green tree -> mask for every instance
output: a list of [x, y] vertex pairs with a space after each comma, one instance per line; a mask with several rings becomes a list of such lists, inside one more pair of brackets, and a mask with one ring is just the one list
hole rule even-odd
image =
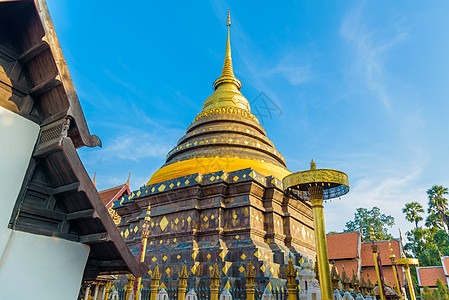
[[404, 249], [410, 257], [418, 258], [421, 266], [436, 266], [441, 265], [439, 250], [444, 255], [449, 254], [449, 237], [444, 230], [440, 230], [434, 227], [426, 228], [418, 227], [406, 233], [408, 243], [404, 245]]
[[370, 210], [363, 208], [358, 208], [354, 215], [354, 220], [347, 222], [345, 226], [345, 232], [354, 231], [360, 228], [362, 229], [362, 235], [364, 240], [369, 240], [371, 235], [369, 230], [372, 229], [374, 236], [375, 240], [386, 240], [394, 238], [388, 233], [388, 227], [392, 227], [395, 223], [394, 221], [394, 217], [387, 215], [381, 213], [379, 207], [374, 207]]
[[442, 186], [434, 185], [431, 189], [427, 190], [427, 194], [429, 199], [429, 204], [428, 213], [429, 215], [426, 221], [426, 226], [431, 227], [435, 227], [443, 229], [447, 232], [449, 219], [448, 212], [448, 200], [444, 196], [448, 194], [448, 189]]
[[424, 287], [424, 290], [422, 295], [422, 299], [425, 300], [444, 300], [449, 299], [449, 293], [446, 285], [439, 279], [438, 279], [436, 283], [438, 288], [430, 291], [429, 287]]
[[423, 217], [419, 214], [424, 213], [424, 211], [423, 207], [420, 203], [416, 202], [412, 202], [410, 203], [406, 203], [405, 206], [402, 211], [403, 211], [407, 220], [415, 224], [415, 229], [418, 228], [418, 223], [423, 220]]
[[404, 250], [412, 257], [418, 257], [420, 253], [422, 253], [426, 248], [426, 241], [428, 240], [427, 235], [429, 234], [429, 230], [428, 229], [419, 227], [419, 228], [412, 229], [411, 231], [406, 232], [406, 237], [409, 242], [404, 245]]

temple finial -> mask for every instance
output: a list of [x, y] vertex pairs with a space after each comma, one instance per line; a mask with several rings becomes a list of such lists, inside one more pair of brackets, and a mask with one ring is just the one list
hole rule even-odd
[[374, 231], [371, 225], [369, 226], [370, 234], [370, 239], [374, 241], [375, 239]]
[[232, 59], [231, 55], [230, 34], [231, 19], [230, 18], [230, 11], [228, 11], [228, 16], [226, 26], [228, 27], [227, 30], [227, 43], [226, 48], [225, 59], [223, 68], [221, 76], [214, 82], [214, 86], [216, 90], [221, 83], [232, 83], [236, 85], [239, 90], [241, 86], [241, 82], [235, 77], [233, 70]]
[[93, 185], [96, 187], [96, 172], [95, 170], [94, 176], [92, 180]]
[[310, 170], [316, 170], [316, 165], [313, 159], [310, 164]]
[[127, 178], [127, 183], [126, 183], [129, 187], [130, 176], [131, 172], [129, 172], [128, 179]]

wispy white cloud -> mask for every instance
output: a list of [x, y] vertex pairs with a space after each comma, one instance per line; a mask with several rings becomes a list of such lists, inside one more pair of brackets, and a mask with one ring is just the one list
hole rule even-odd
[[160, 141], [160, 137], [159, 137], [146, 133], [137, 135], [131, 134], [123, 134], [111, 139], [107, 139], [104, 143], [105, 147], [97, 152], [97, 158], [104, 161], [113, 159], [130, 160], [137, 162], [147, 158], [159, 158], [164, 157], [171, 148], [166, 141]]
[[427, 200], [425, 192], [427, 187], [420, 181], [429, 161], [423, 153], [416, 153], [407, 166], [400, 163], [395, 163], [393, 159], [387, 159], [383, 161], [374, 160], [370, 163], [365, 159], [358, 163], [367, 163], [367, 165], [358, 166], [359, 164], [353, 161], [352, 173], [359, 175], [355, 180], [350, 180], [351, 189], [350, 193], [339, 200], [334, 200], [326, 204], [326, 220], [328, 230], [343, 230], [346, 222], [353, 219], [354, 214], [357, 208], [361, 207], [369, 209], [376, 206], [381, 208], [382, 213], [395, 217], [395, 226], [389, 230], [392, 235], [397, 236], [399, 227], [403, 232], [412, 228], [412, 224], [406, 221], [402, 212], [402, 208], [409, 202], [416, 201], [421, 203], [425, 208]]
[[298, 62], [298, 59], [295, 59], [293, 53], [285, 56], [281, 59], [277, 65], [273, 67], [267, 68], [259, 73], [261, 76], [268, 77], [274, 75], [279, 75], [285, 78], [292, 86], [296, 86], [308, 81], [313, 77], [312, 67], [311, 64], [301, 64], [301, 62]]
[[356, 56], [355, 65], [356, 72], [363, 77], [367, 88], [373, 92], [381, 101], [387, 110], [390, 110], [392, 98], [387, 82], [387, 74], [384, 64], [388, 57], [388, 52], [396, 45], [408, 36], [407, 32], [398, 30], [398, 26], [390, 26], [396, 31], [382, 34], [378, 33], [382, 28], [369, 29], [365, 22], [364, 13], [364, 5], [362, 5], [347, 14], [343, 20], [340, 29], [341, 36], [354, 48]]

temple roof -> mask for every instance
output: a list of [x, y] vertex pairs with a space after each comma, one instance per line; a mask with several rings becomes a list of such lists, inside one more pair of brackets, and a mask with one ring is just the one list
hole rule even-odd
[[272, 142], [268, 139], [265, 131], [251, 111], [249, 101], [240, 93], [241, 83], [235, 76], [232, 63], [230, 37], [230, 16], [228, 12], [227, 28], [227, 39], [224, 64], [221, 75], [214, 83], [214, 92], [205, 101], [201, 113], [197, 115], [193, 123], [187, 128], [186, 133], [178, 142], [176, 146], [167, 154], [165, 165], [155, 173], [147, 184], [153, 184], [196, 173], [209, 173], [219, 171], [231, 172], [247, 168], [253, 168], [264, 176], [274, 176], [280, 179], [291, 173], [286, 167], [285, 159], [275, 148]]
[[[375, 243], [379, 248], [381, 262], [383, 266], [391, 266], [392, 264], [389, 256], [391, 253], [389, 249], [391, 242], [391, 246], [393, 253], [397, 258], [401, 257], [400, 246], [398, 240], [393, 240], [391, 241], [376, 241]], [[372, 243], [370, 242], [364, 242], [361, 246], [362, 267], [369, 266], [374, 266], [374, 260], [371, 247]]]
[[342, 233], [330, 234], [326, 235], [329, 255], [329, 260], [348, 259], [354, 259], [359, 257], [359, 251], [358, 251], [360, 240], [360, 234], [357, 230], [357, 232], [346, 232]]
[[439, 279], [444, 283], [446, 284], [446, 276], [444, 270], [442, 266], [431, 266], [429, 267], [418, 267], [417, 270], [418, 276], [419, 286], [424, 287], [424, 286], [431, 287], [436, 287], [437, 285], [437, 280]]
[[130, 194], [130, 190], [128, 184], [124, 184], [120, 185], [100, 191], [99, 192], [100, 197], [107, 209], [111, 206], [114, 201], [125, 195], [129, 195]]

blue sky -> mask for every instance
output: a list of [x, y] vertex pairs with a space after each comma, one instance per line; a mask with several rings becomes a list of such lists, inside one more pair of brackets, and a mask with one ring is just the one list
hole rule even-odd
[[449, 149], [447, 116], [449, 111], [449, 17], [449, 1], [300, 1], [284, 2], [273, 5], [273, 1], [212, 1], [134, 1], [127, 5], [122, 1], [74, 1], [46, 0], [68, 65], [91, 132], [101, 138], [104, 148], [78, 150], [90, 176], [97, 172], [97, 188], [102, 189], [123, 183], [131, 171], [131, 186], [134, 190], [143, 185], [164, 162], [166, 153], [173, 147], [199, 112], [205, 99], [213, 92], [212, 82], [221, 74], [225, 48], [227, 10], [231, 9], [231, 40], [234, 71], [243, 84], [242, 92], [252, 104], [253, 112], [263, 109], [256, 97], [263, 92], [274, 111], [271, 116], [261, 117], [268, 136], [284, 156], [291, 172], [307, 169], [312, 158], [318, 167], [339, 169], [350, 176], [351, 193], [325, 205], [327, 231], [343, 229], [346, 221], [352, 218], [356, 208], [379, 206], [383, 212], [394, 216], [397, 224], [391, 232], [396, 236], [398, 227], [405, 231], [413, 226], [404, 219], [401, 209], [406, 202], [417, 201], [427, 205], [426, 190], [434, 184], [449, 186]]

